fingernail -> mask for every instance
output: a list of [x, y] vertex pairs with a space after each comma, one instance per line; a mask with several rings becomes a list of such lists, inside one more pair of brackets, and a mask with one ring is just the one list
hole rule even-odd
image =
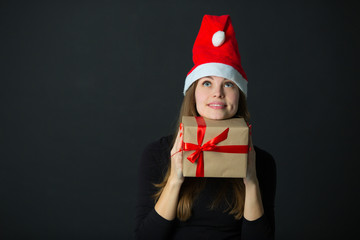
[[180, 133], [180, 137], [182, 137], [182, 133]]
[[183, 124], [181, 122], [180, 126], [180, 130], [182, 130]]

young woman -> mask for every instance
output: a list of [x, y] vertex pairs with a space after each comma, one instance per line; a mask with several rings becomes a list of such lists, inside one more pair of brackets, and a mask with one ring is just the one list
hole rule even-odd
[[[247, 176], [243, 179], [229, 178], [184, 178], [182, 172], [182, 138], [183, 130], [181, 124], [174, 136], [164, 137], [148, 146], [144, 151], [140, 165], [139, 180], [139, 192], [137, 208], [135, 234], [137, 239], [274, 239], [274, 204], [276, 180], [276, 173], [274, 160], [268, 153], [252, 145], [251, 136], [249, 147]], [[248, 123], [249, 119], [246, 102], [247, 79], [244, 71], [241, 66], [235, 34], [229, 16], [215, 16], [205, 15], [197, 38], [194, 45], [193, 56], [195, 65], [186, 78], [184, 92], [184, 98], [179, 116], [179, 124], [183, 116], [201, 116], [208, 119], [220, 120], [238, 117], [243, 117]]]

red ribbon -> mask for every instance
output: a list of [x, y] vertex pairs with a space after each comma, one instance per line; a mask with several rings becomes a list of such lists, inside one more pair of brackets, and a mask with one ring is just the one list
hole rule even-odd
[[225, 129], [222, 133], [202, 145], [203, 140], [206, 130], [206, 124], [203, 117], [195, 117], [198, 125], [197, 134], [197, 138], [198, 144], [188, 143], [183, 143], [183, 151], [189, 151], [194, 150], [196, 151], [186, 158], [192, 163], [195, 163], [196, 159], [197, 161], [196, 177], [204, 177], [204, 168], [203, 151], [208, 151], [228, 153], [248, 153], [248, 145], [237, 145], [217, 146], [216, 144], [225, 140], [228, 136], [229, 128]]

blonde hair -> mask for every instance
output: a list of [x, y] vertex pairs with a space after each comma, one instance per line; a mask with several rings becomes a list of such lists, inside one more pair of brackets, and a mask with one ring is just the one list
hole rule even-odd
[[[243, 216], [245, 193], [245, 189], [243, 181], [241, 178], [235, 178], [231, 179], [224, 178], [222, 180], [226, 186], [231, 186], [233, 195], [231, 199], [228, 199], [226, 195], [227, 188], [220, 188], [222, 189], [212, 203], [209, 209], [214, 209], [223, 199], [227, 203], [228, 207], [225, 211], [233, 215], [235, 219], [239, 219]], [[191, 216], [192, 205], [195, 199], [204, 187], [206, 183], [206, 178], [185, 178], [180, 191], [177, 209], [177, 218], [181, 221], [187, 221]], [[181, 122], [183, 116], [199, 116], [199, 115], [196, 109], [195, 95], [195, 91], [198, 81], [196, 81], [188, 89], [182, 103], [177, 123], [177, 127]], [[238, 110], [234, 117], [243, 117], [247, 123], [251, 117], [247, 109], [246, 98], [244, 94], [241, 90], [239, 90], [240, 94], [238, 106]], [[159, 189], [154, 195], [155, 203], [159, 199], [170, 175], [170, 171], [171, 163], [168, 168], [161, 183], [153, 184]], [[177, 136], [178, 128], [176, 128], [172, 144], [173, 145]]]

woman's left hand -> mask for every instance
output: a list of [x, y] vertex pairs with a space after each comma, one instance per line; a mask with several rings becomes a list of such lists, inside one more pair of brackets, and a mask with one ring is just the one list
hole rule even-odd
[[247, 167], [247, 171], [246, 178], [243, 178], [243, 179], [245, 186], [251, 184], [258, 184], [258, 181], [256, 171], [256, 153], [253, 146], [252, 140], [252, 136], [250, 134], [249, 139], [249, 149]]
[[253, 145], [251, 136], [250, 134], [249, 141], [249, 152], [248, 157], [247, 176], [243, 180], [245, 187], [245, 193], [244, 214], [244, 218], [249, 221], [253, 221], [261, 217], [264, 213], [259, 185], [256, 172], [256, 154]]

